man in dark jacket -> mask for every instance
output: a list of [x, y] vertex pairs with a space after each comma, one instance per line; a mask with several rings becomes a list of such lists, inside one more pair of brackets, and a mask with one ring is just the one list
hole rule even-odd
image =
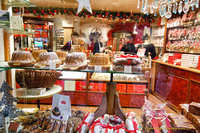
[[133, 37], [131, 35], [127, 35], [126, 38], [126, 44], [123, 45], [120, 51], [124, 51], [125, 54], [132, 54], [136, 53], [136, 51], [135, 47], [133, 43]]

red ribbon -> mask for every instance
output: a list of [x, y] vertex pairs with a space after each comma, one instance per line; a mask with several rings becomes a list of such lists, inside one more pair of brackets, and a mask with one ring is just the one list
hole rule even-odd
[[83, 124], [88, 125], [86, 126], [90, 127], [90, 124], [86, 122], [85, 123], [86, 118], [90, 115], [89, 114], [88, 112], [84, 117], [82, 121], [78, 126], [76, 130], [77, 131], [79, 131], [79, 133], [82, 132], [80, 130]]

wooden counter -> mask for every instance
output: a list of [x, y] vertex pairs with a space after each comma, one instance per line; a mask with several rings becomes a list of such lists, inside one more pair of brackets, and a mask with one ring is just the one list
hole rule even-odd
[[152, 63], [152, 71], [154, 71], [152, 76], [152, 86], [152, 90], [162, 98], [172, 104], [178, 107], [179, 104], [195, 102], [200, 102], [200, 70], [183, 67], [170, 64], [161, 62], [162, 61], [153, 60]]

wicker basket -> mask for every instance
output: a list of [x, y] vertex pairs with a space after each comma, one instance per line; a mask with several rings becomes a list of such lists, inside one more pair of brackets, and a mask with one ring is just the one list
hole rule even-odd
[[60, 72], [54, 71], [35, 70], [16, 70], [16, 79], [17, 83], [21, 86], [20, 87], [29, 89], [34, 88], [51, 88], [59, 77], [63, 75]]

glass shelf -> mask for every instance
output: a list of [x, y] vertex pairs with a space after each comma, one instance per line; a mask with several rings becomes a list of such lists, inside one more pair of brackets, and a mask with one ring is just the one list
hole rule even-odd
[[36, 5], [32, 3], [27, 0], [5, 0], [4, 4], [7, 6], [16, 7], [36, 7]]
[[[60, 67], [55, 69], [49, 69], [49, 67], [40, 68], [28, 67], [10, 67], [7, 62], [0, 62], [0, 69], [4, 69], [8, 70], [13, 69], [20, 69], [35, 70], [42, 70], [57, 71], [66, 71], [81, 72], [89, 72], [94, 73], [92, 72], [96, 72], [98, 71], [86, 69], [82, 70], [64, 70]], [[151, 69], [149, 68], [142, 68], [141, 72], [123, 73], [125, 72], [116, 71], [112, 71], [112, 70], [97, 72], [100, 73], [114, 73], [129, 74], [141, 74], [143, 70], [144, 71], [147, 71]]]

